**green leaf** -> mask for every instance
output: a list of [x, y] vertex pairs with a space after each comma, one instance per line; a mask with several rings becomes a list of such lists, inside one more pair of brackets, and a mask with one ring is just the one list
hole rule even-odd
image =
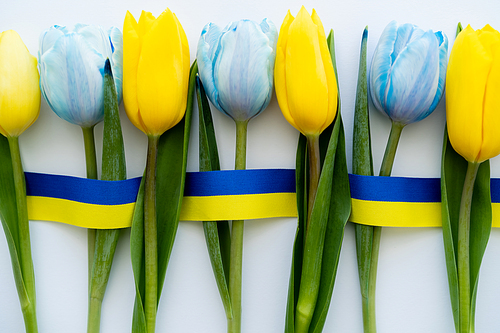
[[[345, 138], [341, 114], [340, 92], [339, 91], [337, 115], [328, 146], [328, 152], [332, 143], [336, 138], [337, 142], [335, 153], [333, 157], [333, 174], [332, 181], [327, 189], [331, 194], [325, 238], [324, 243], [319, 294], [311, 324], [309, 331], [317, 333], [322, 332], [327, 315], [333, 291], [344, 232], [344, 229], [351, 211], [351, 199], [345, 149]], [[336, 75], [337, 73], [335, 54], [333, 29], [331, 30], [327, 40]], [[327, 152], [324, 164], [326, 166], [330, 163]], [[338, 126], [338, 133], [336, 129]]]
[[145, 280], [145, 258], [144, 254], [145, 250], [144, 245], [144, 196], [145, 176], [143, 176], [141, 182], [138, 192], [132, 222], [130, 240], [131, 262], [135, 281], [136, 295], [133, 312], [132, 333], [145, 333], [147, 332], [144, 308]]
[[286, 310], [285, 329], [285, 333], [294, 333], [295, 327], [295, 310], [299, 294], [303, 255], [303, 247], [305, 235], [304, 231], [307, 217], [307, 189], [306, 180], [308, 175], [307, 170], [307, 140], [305, 136], [300, 135], [296, 155], [296, 195], [298, 215], [298, 224], [294, 243], [292, 260], [287, 303]]
[[[123, 140], [119, 114], [119, 110], [116, 91], [109, 59], [107, 59], [105, 64], [104, 87], [104, 118], [103, 141], [102, 170], [101, 180], [116, 181], [126, 179], [126, 165]], [[113, 260], [120, 233], [120, 229], [113, 229], [109, 230], [95, 230], [95, 246], [90, 285], [90, 295], [91, 299], [89, 307], [88, 324], [88, 331], [98, 332], [100, 324], [100, 304], [103, 299], [110, 274]], [[98, 300], [97, 305], [95, 300]]]
[[[360, 54], [355, 109], [353, 132], [353, 139], [352, 162], [353, 174], [374, 176], [371, 144], [368, 99], [367, 58], [367, 44], [368, 30], [366, 26], [363, 32]], [[363, 307], [363, 318], [365, 329], [367, 328], [369, 318], [370, 274], [372, 267], [372, 252], [374, 237], [374, 227], [360, 224], [355, 224], [356, 251], [357, 255], [358, 271]], [[376, 275], [376, 272], [371, 273]]]
[[[229, 279], [229, 270], [230, 248], [231, 241], [228, 221], [204, 221], [203, 226], [207, 246], [213, 271], [224, 308], [228, 319], [233, 317], [228, 283]], [[211, 171], [220, 170], [220, 165], [214, 127], [209, 104], [201, 81], [197, 75], [196, 82], [197, 91], [196, 89], [199, 112], [199, 157], [200, 171]]]
[[[181, 122], [166, 132], [160, 137], [158, 149], [156, 189], [156, 201], [163, 204], [157, 206], [158, 267], [158, 301], [159, 301], [164, 282], [167, 267], [174, 241], [178, 225], [184, 190], [184, 185], [187, 161], [187, 155], [190, 133], [195, 85], [195, 76], [197, 72], [196, 60], [191, 67], [186, 112]], [[144, 176], [137, 198], [131, 230], [131, 257], [136, 287], [136, 298], [134, 306], [132, 332], [137, 333], [146, 333], [146, 325], [144, 309], [145, 277], [144, 240]]]
[[[455, 326], [458, 332], [459, 314], [459, 300], [457, 251], [458, 245], [458, 223], [462, 192], [467, 168], [467, 161], [454, 150], [450, 142], [445, 128], [444, 142], [442, 158], [441, 183], [442, 217], [444, 246], [452, 309], [454, 318]], [[492, 218], [490, 188], [490, 172], [489, 161], [485, 161], [480, 166], [476, 178], [473, 194], [470, 221], [470, 258], [471, 294], [471, 321], [474, 321], [477, 288], [480, 266], [489, 237], [491, 229]]]
[[184, 192], [184, 186], [187, 162], [188, 147], [189, 143], [195, 86], [195, 79], [198, 68], [196, 60], [191, 67], [186, 111], [184, 119], [173, 128], [164, 133], [160, 138], [158, 149], [157, 169], [156, 200], [161, 203], [169, 203], [157, 205], [158, 245], [158, 301], [161, 294], [167, 267], [174, 241], [178, 225]]
[[2, 162], [0, 164], [0, 217], [6, 238], [10, 256], [14, 278], [19, 298], [22, 307], [30, 303], [30, 299], [24, 283], [21, 265], [17, 207], [15, 195], [15, 189], [13, 172], [11, 156], [9, 146], [8, 139], [0, 134], [0, 158]]

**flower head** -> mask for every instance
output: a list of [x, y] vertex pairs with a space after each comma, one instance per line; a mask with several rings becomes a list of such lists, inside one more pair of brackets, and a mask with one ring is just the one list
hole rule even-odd
[[311, 16], [303, 6], [295, 18], [288, 12], [281, 27], [278, 41], [275, 68], [275, 82], [277, 99], [283, 114], [289, 123], [305, 135], [318, 135], [331, 124], [335, 117], [337, 108], [337, 82], [322, 23], [314, 8]]
[[265, 109], [269, 103], [272, 95], [273, 79], [273, 72], [275, 56], [276, 42], [278, 34], [275, 25], [265, 18], [260, 24], [249, 20], [242, 20], [230, 23], [222, 31], [217, 25], [210, 23], [204, 27], [198, 44], [197, 57], [200, 76], [211, 102], [221, 111], [237, 121], [244, 121], [253, 118]]
[[54, 112], [63, 119], [71, 123], [84, 127], [90, 127], [103, 120], [103, 80], [105, 60], [109, 57], [112, 67], [118, 99], [121, 100], [122, 82], [122, 35], [118, 28], [112, 27], [107, 33], [99, 26], [77, 24], [73, 30], [69, 30], [65, 27], [55, 25], [41, 34], [39, 44], [40, 88], [45, 99]]
[[143, 11], [138, 23], [129, 11], [126, 15], [123, 29], [124, 37], [124, 103], [128, 117], [135, 126], [148, 135], [159, 135], [177, 124], [183, 118], [186, 108], [189, 79], [190, 61], [189, 47], [186, 35], [182, 27], [174, 13], [167, 9], [156, 19], [151, 13]]
[[398, 26], [396, 22], [392, 20], [384, 30], [380, 38], [374, 53], [371, 66], [369, 82], [369, 87], [372, 100], [377, 109], [384, 112], [395, 122], [407, 124], [422, 120], [434, 111], [443, 94], [446, 74], [448, 42], [446, 35], [441, 32], [424, 31], [413, 25], [409, 24]]
[[37, 118], [39, 114], [40, 104], [39, 75], [37, 68], [37, 61], [35, 57], [30, 54], [17, 32], [11, 30], [0, 33], [0, 133], [7, 137], [17, 137], [29, 127]]
[[500, 153], [500, 138], [498, 130], [500, 126], [500, 33], [487, 24], [483, 29], [475, 30], [468, 26], [457, 36], [452, 49], [446, 79], [446, 103], [447, 127], [450, 141], [454, 149], [469, 162], [482, 162], [495, 156]]

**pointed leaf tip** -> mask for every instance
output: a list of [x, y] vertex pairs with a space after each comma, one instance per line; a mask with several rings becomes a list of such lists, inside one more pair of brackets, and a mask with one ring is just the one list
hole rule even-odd
[[105, 67], [104, 71], [105, 75], [108, 75], [113, 76], [111, 67], [109, 58], [107, 59], [106, 59], [105, 63]]

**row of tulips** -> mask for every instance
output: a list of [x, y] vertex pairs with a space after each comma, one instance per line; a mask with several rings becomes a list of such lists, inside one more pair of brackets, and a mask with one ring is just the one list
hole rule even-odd
[[[265, 18], [261, 23], [245, 20], [231, 23], [223, 29], [209, 22], [201, 32], [195, 62], [190, 70], [190, 54], [187, 38], [177, 17], [168, 9], [157, 18], [144, 11], [138, 21], [127, 11], [122, 34], [116, 27], [106, 31], [100, 27], [79, 24], [72, 30], [55, 25], [40, 35], [38, 61], [30, 55], [17, 33], [8, 30], [0, 35], [0, 132], [8, 139], [14, 176], [17, 213], [15, 229], [7, 224], [4, 210], [0, 211], [6, 236], [12, 235], [13, 268], [28, 332], [37, 332], [35, 290], [24, 182], [17, 137], [38, 118], [41, 94], [58, 117], [81, 127], [84, 137], [88, 178], [98, 178], [93, 127], [105, 117], [104, 109], [116, 109], [122, 97], [129, 120], [149, 138], [146, 168], [134, 215], [133, 230], [141, 230], [139, 245], [131, 246], [137, 289], [133, 323], [133, 332], [154, 332], [159, 297], [172, 244], [163, 249], [160, 215], [157, 206], [157, 161], [161, 159], [162, 135], [186, 117], [187, 134], [177, 139], [185, 154], [193, 95], [196, 86], [201, 116], [205, 91], [213, 106], [234, 120], [237, 128], [235, 169], [245, 169], [247, 125], [249, 121], [263, 111], [270, 102], [274, 83], [278, 102], [286, 120], [302, 133], [297, 154], [297, 190], [299, 221], [295, 245], [285, 332], [318, 332], [322, 330], [333, 287], [343, 231], [350, 209], [343, 131], [340, 113], [333, 36], [327, 35], [315, 10], [310, 16], [303, 6], [295, 18], [288, 11], [279, 34], [274, 24]], [[424, 31], [410, 24], [401, 25], [391, 22], [383, 32], [374, 54], [368, 76], [360, 70], [358, 88], [368, 87], [374, 106], [392, 119], [392, 127], [380, 175], [390, 176], [400, 135], [406, 125], [424, 119], [437, 107], [446, 85], [448, 134], [452, 146], [469, 163], [460, 208], [457, 240], [445, 238], [448, 270], [457, 274], [450, 281], [457, 331], [463, 333], [473, 331], [475, 295], [475, 282], [471, 280], [469, 237], [473, 188], [480, 164], [500, 153], [500, 143], [495, 138], [496, 125], [500, 120], [498, 105], [500, 33], [488, 26], [476, 32], [468, 26], [456, 39], [447, 69], [448, 38], [441, 32]], [[222, 263], [219, 245], [210, 255], [228, 320], [228, 332], [239, 332], [241, 324], [241, 278], [244, 221], [232, 221], [230, 240], [229, 263]], [[100, 309], [119, 232], [108, 230], [89, 230], [89, 332], [99, 332]], [[374, 288], [381, 228], [358, 225], [356, 231], [365, 331], [375, 332]], [[355, 134], [355, 149], [366, 143], [369, 152], [364, 158], [354, 151], [353, 173], [373, 175], [369, 139], [369, 124], [366, 120], [366, 131]], [[123, 154], [117, 154], [117, 174], [107, 180], [123, 179], [125, 170]], [[333, 257], [333, 268], [322, 264]], [[124, 151], [121, 140], [113, 149]], [[330, 239], [328, 229], [338, 233]], [[357, 93], [362, 102], [364, 88]], [[170, 235], [175, 237], [176, 221]], [[215, 169], [213, 162], [205, 171]], [[182, 171], [178, 176], [180, 184], [183, 179]], [[205, 232], [215, 226], [207, 224]], [[366, 53], [366, 33], [363, 40]], [[195, 79], [198, 71], [201, 82]]]

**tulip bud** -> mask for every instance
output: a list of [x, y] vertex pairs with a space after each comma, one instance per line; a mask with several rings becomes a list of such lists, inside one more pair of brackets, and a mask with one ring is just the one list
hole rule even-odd
[[453, 148], [469, 162], [482, 162], [495, 156], [500, 153], [500, 138], [498, 134], [500, 123], [500, 33], [487, 24], [483, 29], [474, 31], [469, 25], [458, 35], [451, 51], [446, 81], [446, 110], [448, 135]]
[[40, 98], [39, 77], [36, 58], [30, 54], [17, 32], [11, 30], [0, 33], [0, 133], [7, 137], [17, 137], [27, 129], [37, 118], [39, 114], [40, 104]]
[[434, 33], [430, 30], [425, 32], [414, 25], [408, 24], [398, 26], [396, 22], [392, 20], [384, 30], [379, 40], [373, 56], [369, 77], [369, 87], [372, 100], [377, 109], [384, 112], [395, 122], [405, 125], [422, 120], [434, 111], [443, 94], [446, 73], [448, 42], [446, 35], [440, 31]]
[[216, 25], [212, 23], [207, 24], [203, 30], [198, 44], [197, 57], [200, 76], [209, 99], [218, 109], [236, 121], [246, 121], [256, 116], [266, 108], [270, 101], [272, 95], [273, 77], [276, 43], [278, 33], [272, 21], [265, 19], [260, 24], [249, 20], [242, 20], [230, 23], [222, 30]]
[[168, 8], [156, 20], [151, 13], [143, 11], [138, 23], [129, 11], [126, 15], [123, 29], [124, 37], [124, 103], [127, 114], [131, 122], [144, 133], [155, 136], [160, 135], [177, 124], [183, 117], [186, 109], [190, 66], [190, 58], [188, 41], [184, 31], [176, 16]]
[[100, 27], [89, 25], [77, 24], [72, 32], [62, 26], [53, 26], [41, 34], [39, 44], [39, 51], [40, 85], [43, 96], [53, 111], [61, 118], [73, 124], [83, 127], [90, 127], [101, 121], [104, 115], [103, 88], [104, 64], [109, 57], [113, 71], [118, 100], [121, 101], [122, 79], [122, 36], [120, 30], [114, 27], [107, 33]]
[[303, 6], [295, 18], [288, 12], [281, 27], [277, 47], [277, 52], [275, 66], [275, 82], [277, 99], [283, 114], [289, 123], [306, 136], [311, 135], [318, 135], [331, 124], [335, 117], [337, 108], [337, 83], [330, 54], [328, 48], [324, 29], [320, 19], [314, 9], [311, 16]]

